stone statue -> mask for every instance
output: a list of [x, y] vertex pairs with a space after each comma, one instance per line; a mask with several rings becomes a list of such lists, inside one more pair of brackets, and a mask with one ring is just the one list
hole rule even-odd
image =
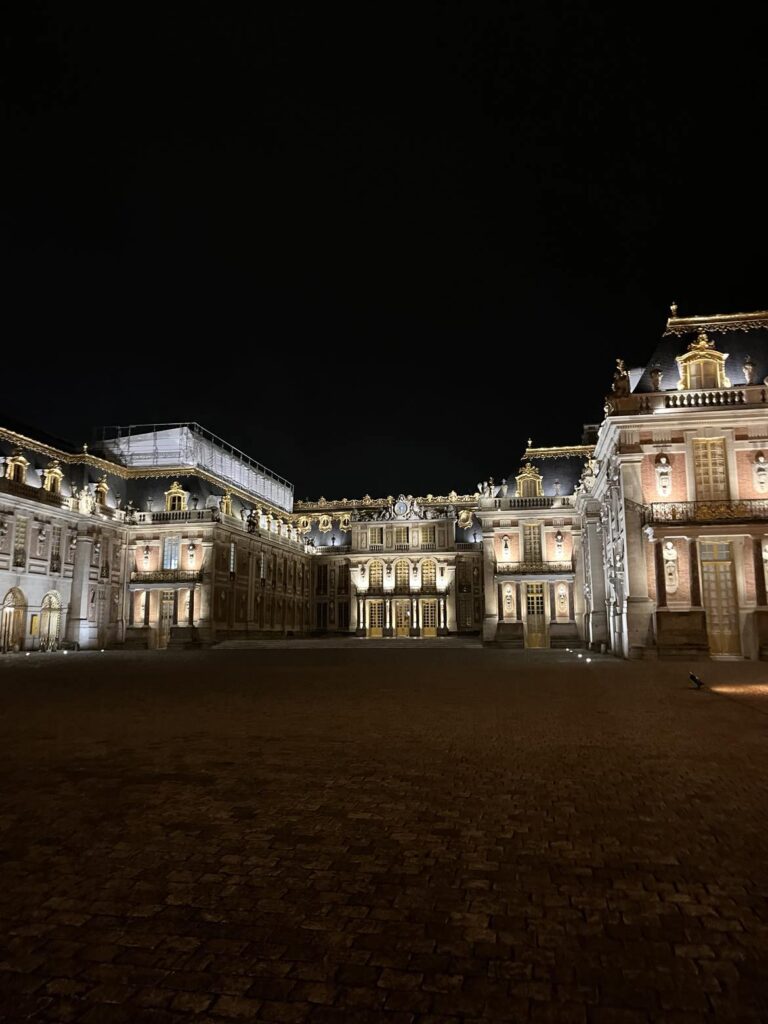
[[500, 493], [499, 491], [501, 497], [506, 497], [508, 493], [508, 486], [506, 478], [503, 478], [501, 484], [500, 489]]
[[612, 391], [617, 398], [625, 397], [629, 395], [629, 375], [625, 367], [624, 360], [620, 358], [616, 358], [616, 369], [613, 375]]
[[768, 465], [765, 454], [762, 451], [757, 453], [753, 466], [753, 473], [754, 485], [757, 492], [763, 494], [768, 492]]
[[660, 497], [669, 497], [671, 493], [671, 466], [668, 456], [663, 453], [657, 456], [655, 468], [657, 483], [657, 492]]
[[653, 390], [657, 392], [661, 390], [661, 385], [663, 374], [663, 372], [657, 364], [650, 369], [650, 377]]
[[746, 385], [750, 385], [754, 383], [755, 365], [750, 356], [748, 354], [743, 365], [743, 371]]

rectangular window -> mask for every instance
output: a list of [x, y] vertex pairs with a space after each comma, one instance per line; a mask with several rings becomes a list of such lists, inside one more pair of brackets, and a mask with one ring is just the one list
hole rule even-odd
[[524, 525], [524, 562], [535, 564], [540, 564], [542, 559], [541, 538], [541, 533], [539, 525]]
[[174, 570], [179, 568], [179, 537], [167, 537], [164, 539], [163, 552], [163, 569], [167, 569]]
[[328, 591], [328, 565], [321, 565], [316, 567], [316, 589], [315, 591], [317, 595], [327, 595]]
[[230, 542], [229, 557], [229, 568], [230, 576], [234, 576], [236, 571], [236, 545], [234, 541]]
[[409, 532], [408, 527], [396, 527], [394, 532], [395, 536], [395, 550], [407, 550], [409, 545]]
[[713, 360], [701, 360], [690, 363], [689, 370], [689, 385], [691, 389], [712, 388], [717, 388], [719, 385], [717, 363]]
[[16, 524], [13, 565], [16, 567], [25, 566], [26, 562], [27, 526], [27, 520], [22, 517], [16, 517]]
[[62, 532], [61, 527], [54, 527], [52, 533], [51, 566], [51, 572], [59, 572], [61, 569], [61, 540]]
[[370, 545], [372, 548], [376, 545], [383, 548], [383, 536], [384, 534], [383, 527], [371, 527], [369, 533]]
[[338, 594], [347, 594], [349, 590], [350, 571], [348, 565], [340, 565], [338, 569]]
[[421, 541], [423, 547], [427, 547], [434, 548], [436, 537], [435, 526], [423, 526], [421, 529]]
[[725, 447], [725, 441], [722, 437], [715, 439], [694, 439], [694, 464], [696, 491], [696, 500], [727, 500], [728, 494]]

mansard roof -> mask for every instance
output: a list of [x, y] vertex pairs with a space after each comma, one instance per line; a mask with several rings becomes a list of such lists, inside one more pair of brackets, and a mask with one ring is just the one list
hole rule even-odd
[[662, 370], [661, 391], [676, 390], [680, 378], [676, 357], [685, 353], [703, 330], [718, 352], [728, 353], [725, 371], [733, 386], [746, 384], [743, 367], [748, 354], [755, 365], [754, 383], [762, 383], [768, 373], [768, 311], [754, 313], [720, 314], [709, 316], [679, 317], [673, 316], [668, 319], [666, 329], [652, 356], [632, 388], [632, 392], [645, 393], [654, 391], [650, 376], [651, 367], [657, 366]]
[[[586, 461], [594, 452], [594, 444], [581, 445], [549, 447], [527, 447], [522, 457], [522, 466], [529, 462], [542, 475], [542, 491], [544, 496], [571, 495], [578, 484]], [[507, 476], [510, 494], [514, 494], [515, 477], [519, 475], [519, 469]]]

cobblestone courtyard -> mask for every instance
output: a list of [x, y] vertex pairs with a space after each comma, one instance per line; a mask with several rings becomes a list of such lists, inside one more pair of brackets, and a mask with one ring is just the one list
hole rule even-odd
[[[0, 855], [0, 1020], [68, 1022], [357, 1022], [550, 1021], [602, 1023], [768, 1021], [768, 665], [755, 663], [637, 664], [553, 654], [527, 658], [515, 652], [414, 645], [414, 649], [318, 649], [9, 656], [0, 662]], [[718, 691], [691, 689], [691, 667]]]

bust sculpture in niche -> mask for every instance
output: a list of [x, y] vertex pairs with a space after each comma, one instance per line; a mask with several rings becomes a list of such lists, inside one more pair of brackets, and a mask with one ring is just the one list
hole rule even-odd
[[665, 582], [667, 594], [673, 594], [677, 591], [679, 579], [678, 574], [678, 556], [676, 547], [673, 541], [665, 540], [663, 547], [663, 555]]
[[761, 451], [756, 454], [753, 466], [753, 477], [755, 489], [758, 493], [764, 493], [768, 492], [768, 462], [764, 453]]

